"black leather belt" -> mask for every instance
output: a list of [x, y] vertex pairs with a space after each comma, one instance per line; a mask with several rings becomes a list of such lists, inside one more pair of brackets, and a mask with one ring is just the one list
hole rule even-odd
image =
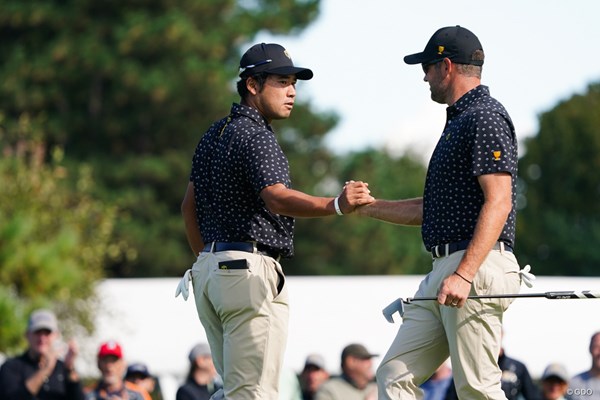
[[259, 243], [251, 242], [212, 242], [205, 245], [202, 252], [209, 252], [234, 251], [238, 251], [261, 254], [266, 255], [275, 259], [278, 260], [280, 259], [280, 255], [267, 247]]
[[[431, 249], [431, 253], [433, 258], [440, 258], [448, 256], [453, 253], [457, 251], [465, 250], [469, 246], [470, 241], [461, 241], [457, 242], [434, 246]], [[510, 252], [514, 252], [513, 251], [512, 247], [503, 242], [496, 242], [492, 249], [495, 250], [501, 250]]]

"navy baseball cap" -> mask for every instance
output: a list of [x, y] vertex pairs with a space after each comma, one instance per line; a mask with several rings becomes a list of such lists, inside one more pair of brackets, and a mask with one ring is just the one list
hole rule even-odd
[[281, 75], [295, 75], [297, 79], [304, 80], [308, 80], [313, 77], [313, 73], [309, 68], [294, 67], [290, 54], [285, 48], [278, 44], [271, 43], [269, 44], [261, 43], [254, 45], [244, 53], [240, 61], [240, 77], [245, 78], [263, 72]]
[[408, 64], [432, 64], [448, 58], [455, 63], [475, 65], [479, 66], [483, 65], [483, 60], [476, 60], [472, 59], [473, 53], [477, 50], [483, 51], [482, 45], [476, 35], [467, 29], [457, 25], [458, 26], [445, 27], [438, 30], [432, 36], [422, 52], [405, 56], [404, 61]]
[[151, 375], [146, 365], [142, 363], [133, 363], [128, 366], [125, 378], [130, 378], [136, 375], [142, 376], [142, 377], [146, 378], [151, 376]]

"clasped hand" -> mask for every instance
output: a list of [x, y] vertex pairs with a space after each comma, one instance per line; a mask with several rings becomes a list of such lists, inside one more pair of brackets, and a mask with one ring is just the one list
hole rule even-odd
[[339, 196], [339, 204], [341, 211], [345, 214], [351, 213], [359, 206], [367, 205], [373, 203], [376, 199], [370, 195], [370, 191], [366, 182], [350, 180], [346, 182]]

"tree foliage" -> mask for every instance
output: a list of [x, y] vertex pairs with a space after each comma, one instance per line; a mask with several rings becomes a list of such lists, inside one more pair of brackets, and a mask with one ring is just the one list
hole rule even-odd
[[539, 273], [557, 275], [597, 275], [600, 256], [595, 250], [595, 244], [600, 242], [600, 135], [600, 82], [589, 86], [586, 93], [574, 96], [541, 115], [539, 135], [526, 141], [526, 153], [520, 162], [522, 197], [526, 201], [519, 213], [517, 243], [523, 261], [531, 264]]
[[[110, 265], [109, 274], [116, 276], [151, 276], [180, 273], [192, 260], [182, 227], [179, 208], [187, 183], [193, 150], [200, 136], [211, 123], [228, 112], [231, 102], [237, 100], [233, 85], [240, 55], [259, 31], [266, 30], [278, 34], [297, 33], [317, 16], [319, 0], [267, 0], [245, 1], [223, 0], [71, 0], [37, 1], [5, 0], [0, 18], [1, 49], [3, 61], [0, 65], [0, 108], [6, 117], [6, 142], [12, 144], [19, 139], [10, 135], [21, 116], [27, 114], [33, 123], [44, 128], [44, 140], [50, 146], [58, 145], [63, 148], [69, 165], [83, 162], [92, 166], [95, 196], [116, 205], [120, 212], [115, 229], [115, 236], [125, 249]], [[320, 117], [307, 112], [307, 118], [315, 121], [316, 132], [297, 131], [296, 136], [324, 135], [328, 117], [318, 126]]]
[[[87, 297], [92, 281], [102, 276], [177, 276], [194, 261], [184, 235], [180, 204], [187, 184], [193, 151], [201, 135], [212, 122], [228, 113], [231, 102], [238, 100], [235, 87], [239, 57], [261, 31], [282, 35], [296, 34], [317, 17], [319, 0], [43, 0], [5, 0], [0, 18], [0, 67], [1, 163], [0, 234], [0, 296], [0, 338], [8, 328], [12, 332], [31, 308], [55, 300], [63, 308], [86, 309], [75, 300]], [[593, 244], [600, 239], [599, 211], [600, 183], [595, 171], [600, 167], [600, 96], [598, 83], [541, 116], [540, 134], [526, 142], [526, 153], [521, 162], [517, 250], [521, 261], [530, 262], [546, 273], [595, 274]], [[298, 82], [298, 100], [291, 118], [273, 124], [290, 163], [293, 187], [314, 195], [337, 195], [346, 179], [366, 180], [376, 198], [394, 199], [421, 196], [426, 167], [409, 153], [397, 158], [387, 152], [371, 149], [341, 156], [332, 155], [322, 140], [338, 121], [334, 113], [318, 113], [303, 101], [302, 87], [310, 82]], [[288, 274], [372, 274], [425, 273], [431, 263], [422, 245], [419, 228], [403, 227], [351, 215], [347, 216], [297, 220], [296, 258], [284, 261]], [[57, 281], [37, 282], [49, 272]], [[19, 339], [14, 336], [0, 344], [13, 346]]]
[[[46, 147], [39, 141], [26, 139], [32, 127], [26, 117], [21, 117], [18, 135], [23, 138], [13, 146], [0, 146], [0, 185], [2, 192], [0, 199], [0, 341], [0, 350], [7, 352], [22, 348], [27, 315], [35, 308], [44, 307], [53, 308], [64, 322], [65, 332], [81, 328], [92, 331], [93, 309], [96, 304], [94, 291], [97, 280], [103, 276], [103, 266], [107, 257], [114, 251], [111, 239], [116, 211], [114, 207], [107, 206], [92, 197], [93, 180], [90, 168], [81, 164], [78, 171], [69, 171], [62, 161], [63, 151], [55, 147], [46, 158]], [[72, 180], [68, 179], [71, 172], [75, 175]], [[5, 132], [0, 130], [0, 139]]]
[[[430, 267], [430, 257], [423, 248], [419, 228], [395, 225], [351, 214], [347, 216], [312, 219], [299, 219], [297, 223], [296, 238], [296, 258], [285, 261], [286, 271], [292, 274], [354, 275], [417, 274], [427, 272]], [[320, 181], [320, 186], [316, 188], [318, 194], [334, 196], [338, 194], [346, 180], [361, 180], [369, 183], [371, 192], [376, 198], [393, 199], [418, 197], [422, 195], [425, 173], [425, 168], [417, 158], [408, 154], [401, 157], [395, 157], [384, 151], [369, 149], [364, 151], [341, 156], [333, 162], [329, 177]]]

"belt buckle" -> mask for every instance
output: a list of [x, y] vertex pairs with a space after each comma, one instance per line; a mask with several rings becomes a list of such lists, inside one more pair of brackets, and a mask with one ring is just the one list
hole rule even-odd
[[[450, 253], [450, 245], [451, 244], [447, 243], [443, 245], [437, 245], [432, 248], [432, 254], [434, 258], [440, 258], [448, 256]], [[440, 254], [440, 248], [442, 248], [443, 249], [442, 254]]]

